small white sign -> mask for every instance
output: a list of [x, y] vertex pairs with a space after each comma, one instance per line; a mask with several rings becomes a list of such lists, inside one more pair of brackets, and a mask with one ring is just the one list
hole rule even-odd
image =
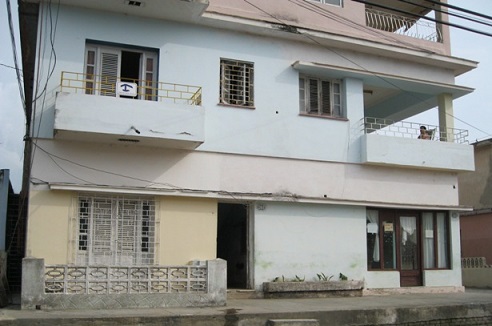
[[133, 97], [137, 96], [137, 85], [136, 83], [124, 82], [118, 82], [117, 85], [117, 94], [119, 95]]

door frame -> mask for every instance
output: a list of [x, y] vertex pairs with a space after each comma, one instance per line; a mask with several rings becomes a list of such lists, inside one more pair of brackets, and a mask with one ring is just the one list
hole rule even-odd
[[[252, 289], [254, 286], [254, 270], [253, 266], [254, 258], [254, 218], [254, 213], [253, 204], [249, 202], [225, 201], [219, 201], [217, 204], [217, 209], [220, 204], [229, 204], [244, 205], [246, 209], [246, 213], [245, 216], [246, 220], [245, 227], [246, 227], [245, 232], [246, 232], [245, 239], [246, 243], [245, 244], [246, 248], [245, 267], [246, 276], [245, 277], [245, 289]], [[219, 218], [217, 214], [217, 223]], [[217, 234], [217, 239], [219, 238], [219, 234]]]
[[[384, 230], [383, 222], [387, 220], [392, 220], [394, 225], [395, 230], [394, 235], [396, 244], [395, 247], [396, 254], [395, 255], [396, 262], [394, 270], [399, 272], [400, 278], [400, 287], [417, 286], [423, 286], [423, 252], [422, 239], [421, 216], [421, 212], [414, 210], [385, 209], [377, 208], [379, 212], [379, 229]], [[401, 248], [401, 238], [402, 240], [400, 217], [409, 216], [416, 218], [416, 225], [417, 247], [416, 251], [418, 258], [417, 256], [418, 269], [414, 270], [403, 270], [401, 262], [402, 257]], [[382, 251], [382, 256], [380, 262], [382, 270], [388, 270], [388, 268], [384, 268], [383, 264], [385, 259], [383, 249]], [[379, 237], [380, 244], [380, 248], [384, 247], [383, 236]]]

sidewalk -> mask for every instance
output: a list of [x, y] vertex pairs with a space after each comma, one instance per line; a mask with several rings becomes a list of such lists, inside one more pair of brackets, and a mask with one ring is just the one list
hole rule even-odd
[[[492, 325], [492, 290], [467, 289], [464, 293], [430, 294], [408, 294], [337, 298], [297, 299], [230, 299], [225, 307], [194, 308], [131, 309], [125, 310], [47, 311], [21, 311], [17, 305], [0, 310], [0, 325], [100, 325], [228, 325], [266, 325], [269, 319], [316, 319], [320, 325], [434, 325]], [[303, 325], [300, 320], [294, 325]]]

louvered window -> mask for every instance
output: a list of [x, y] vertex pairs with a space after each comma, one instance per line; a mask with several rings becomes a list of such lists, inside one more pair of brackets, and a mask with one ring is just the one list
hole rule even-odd
[[220, 66], [220, 74], [221, 78], [220, 83], [220, 103], [242, 106], [249, 107], [254, 107], [254, 72], [253, 63], [224, 59], [222, 59]]
[[315, 78], [301, 76], [299, 79], [299, 89], [300, 109], [301, 113], [324, 116], [343, 117], [343, 113], [341, 101], [341, 85], [339, 81], [335, 80], [323, 80]]
[[156, 242], [155, 233], [156, 229], [155, 206], [153, 199], [143, 198], [115, 197], [99, 197], [88, 195], [78, 197], [78, 228], [77, 259], [80, 264], [95, 264], [125, 266], [142, 265], [153, 265], [156, 259], [154, 254]]

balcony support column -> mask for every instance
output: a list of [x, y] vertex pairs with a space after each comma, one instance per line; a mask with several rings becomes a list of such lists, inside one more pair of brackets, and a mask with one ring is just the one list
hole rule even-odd
[[443, 93], [438, 96], [438, 105], [439, 121], [440, 139], [443, 141], [454, 142], [452, 130], [454, 129], [454, 121], [453, 100], [451, 94]]

